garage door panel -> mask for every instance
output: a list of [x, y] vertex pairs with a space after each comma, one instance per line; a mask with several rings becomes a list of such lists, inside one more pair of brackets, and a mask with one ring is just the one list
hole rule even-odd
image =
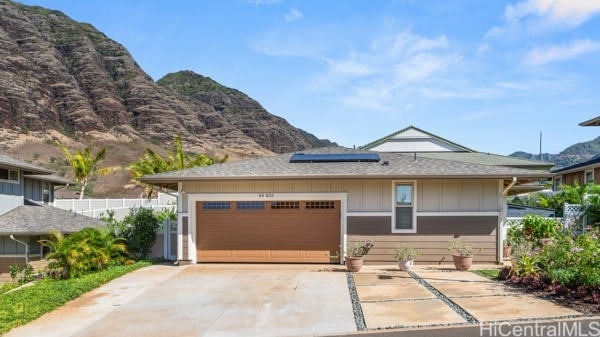
[[[197, 220], [197, 258], [199, 262], [311, 262], [330, 263], [329, 254], [334, 254], [338, 250], [340, 239], [340, 205], [338, 200], [333, 209], [306, 209], [306, 202], [299, 202], [300, 208], [296, 209], [270, 209], [271, 203], [265, 201], [263, 209], [238, 209], [235, 202], [230, 203], [231, 209], [203, 210], [199, 201], [196, 208]], [[282, 202], [277, 205], [290, 205], [291, 203]]]

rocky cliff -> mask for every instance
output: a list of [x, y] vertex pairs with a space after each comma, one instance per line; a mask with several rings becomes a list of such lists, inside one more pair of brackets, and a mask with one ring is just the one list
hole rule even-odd
[[130, 149], [121, 154], [108, 151], [109, 163], [125, 166], [143, 152], [144, 147], [149, 146], [159, 151], [168, 145], [176, 133], [180, 133], [189, 149], [216, 156], [229, 155], [232, 159], [299, 150], [331, 144], [291, 125], [283, 119], [267, 112], [259, 103], [237, 90], [225, 87], [210, 79], [188, 71], [168, 75], [156, 83], [142, 70], [125, 48], [88, 24], [74, 21], [60, 12], [34, 6], [27, 6], [5, 0], [0, 1], [0, 151], [42, 164], [50, 160], [51, 154], [58, 153], [51, 143], [50, 138], [59, 138], [74, 147], [82, 145], [90, 139], [110, 149]]

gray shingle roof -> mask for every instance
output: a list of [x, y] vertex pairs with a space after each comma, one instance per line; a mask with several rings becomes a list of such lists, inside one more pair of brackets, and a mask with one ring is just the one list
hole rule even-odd
[[[479, 178], [510, 178], [516, 176], [522, 178], [536, 178], [551, 177], [549, 173], [505, 166], [489, 165], [430, 158], [419, 156], [415, 158], [413, 154], [406, 154], [378, 152], [381, 158], [381, 162], [301, 163], [290, 163], [291, 153], [274, 156], [189, 169], [146, 176], [140, 179], [145, 182], [161, 184], [187, 180], [205, 180], [234, 179], [238, 180], [255, 179], [291, 179], [348, 178], [466, 178], [470, 177]], [[304, 153], [369, 153], [370, 151], [356, 150], [340, 147], [329, 147], [304, 151]]]
[[34, 173], [47, 174], [52, 174], [53, 171], [19, 160], [4, 155], [0, 155], [0, 165], [24, 170]]
[[519, 167], [523, 168], [550, 169], [554, 164], [548, 162], [529, 160], [513, 157], [481, 152], [425, 152], [423, 153], [418, 153], [419, 156], [430, 158], [457, 161], [488, 165], [497, 165]]
[[52, 230], [57, 230], [64, 233], [72, 233], [88, 227], [96, 227], [104, 225], [102, 221], [86, 216], [61, 209], [50, 206], [42, 205], [22, 205], [0, 216], [0, 235], [8, 235], [12, 234], [27, 235], [37, 235], [48, 234]]

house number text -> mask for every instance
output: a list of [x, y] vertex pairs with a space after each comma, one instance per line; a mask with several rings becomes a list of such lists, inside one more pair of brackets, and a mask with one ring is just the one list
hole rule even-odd
[[274, 193], [258, 193], [258, 197], [261, 198], [270, 198], [274, 197]]

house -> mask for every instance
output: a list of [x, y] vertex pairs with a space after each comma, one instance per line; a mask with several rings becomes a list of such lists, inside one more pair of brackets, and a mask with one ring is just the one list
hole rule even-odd
[[600, 116], [593, 118], [589, 120], [582, 122], [578, 125], [583, 126], [600, 126]]
[[589, 183], [595, 183], [600, 184], [600, 157], [595, 157], [590, 160], [559, 169], [551, 170], [554, 175], [553, 180], [553, 191], [559, 191], [562, 185], [576, 185], [574, 184], [583, 185]]
[[56, 189], [66, 186], [72, 182], [61, 177], [55, 176], [52, 171], [18, 160], [0, 154], [0, 273], [8, 271], [8, 265], [15, 263], [23, 263], [27, 260], [40, 260], [44, 253], [38, 241], [52, 230], [56, 230], [66, 233], [71, 233], [86, 227], [98, 226], [102, 223], [94, 219], [50, 206], [54, 199], [54, 193]]
[[183, 262], [311, 262], [322, 263], [339, 262], [336, 251], [345, 250], [349, 242], [371, 240], [376, 244], [365, 258], [366, 262], [392, 262], [394, 247], [403, 242], [424, 252], [420, 262], [446, 262], [451, 259], [446, 247], [451, 238], [463, 237], [481, 249], [474, 261], [496, 262], [501, 260], [501, 239], [506, 210], [505, 196], [516, 186], [548, 178], [550, 164], [477, 152], [414, 127], [410, 127], [359, 149], [332, 147], [318, 149], [145, 176], [143, 182], [178, 191], [178, 259]]

